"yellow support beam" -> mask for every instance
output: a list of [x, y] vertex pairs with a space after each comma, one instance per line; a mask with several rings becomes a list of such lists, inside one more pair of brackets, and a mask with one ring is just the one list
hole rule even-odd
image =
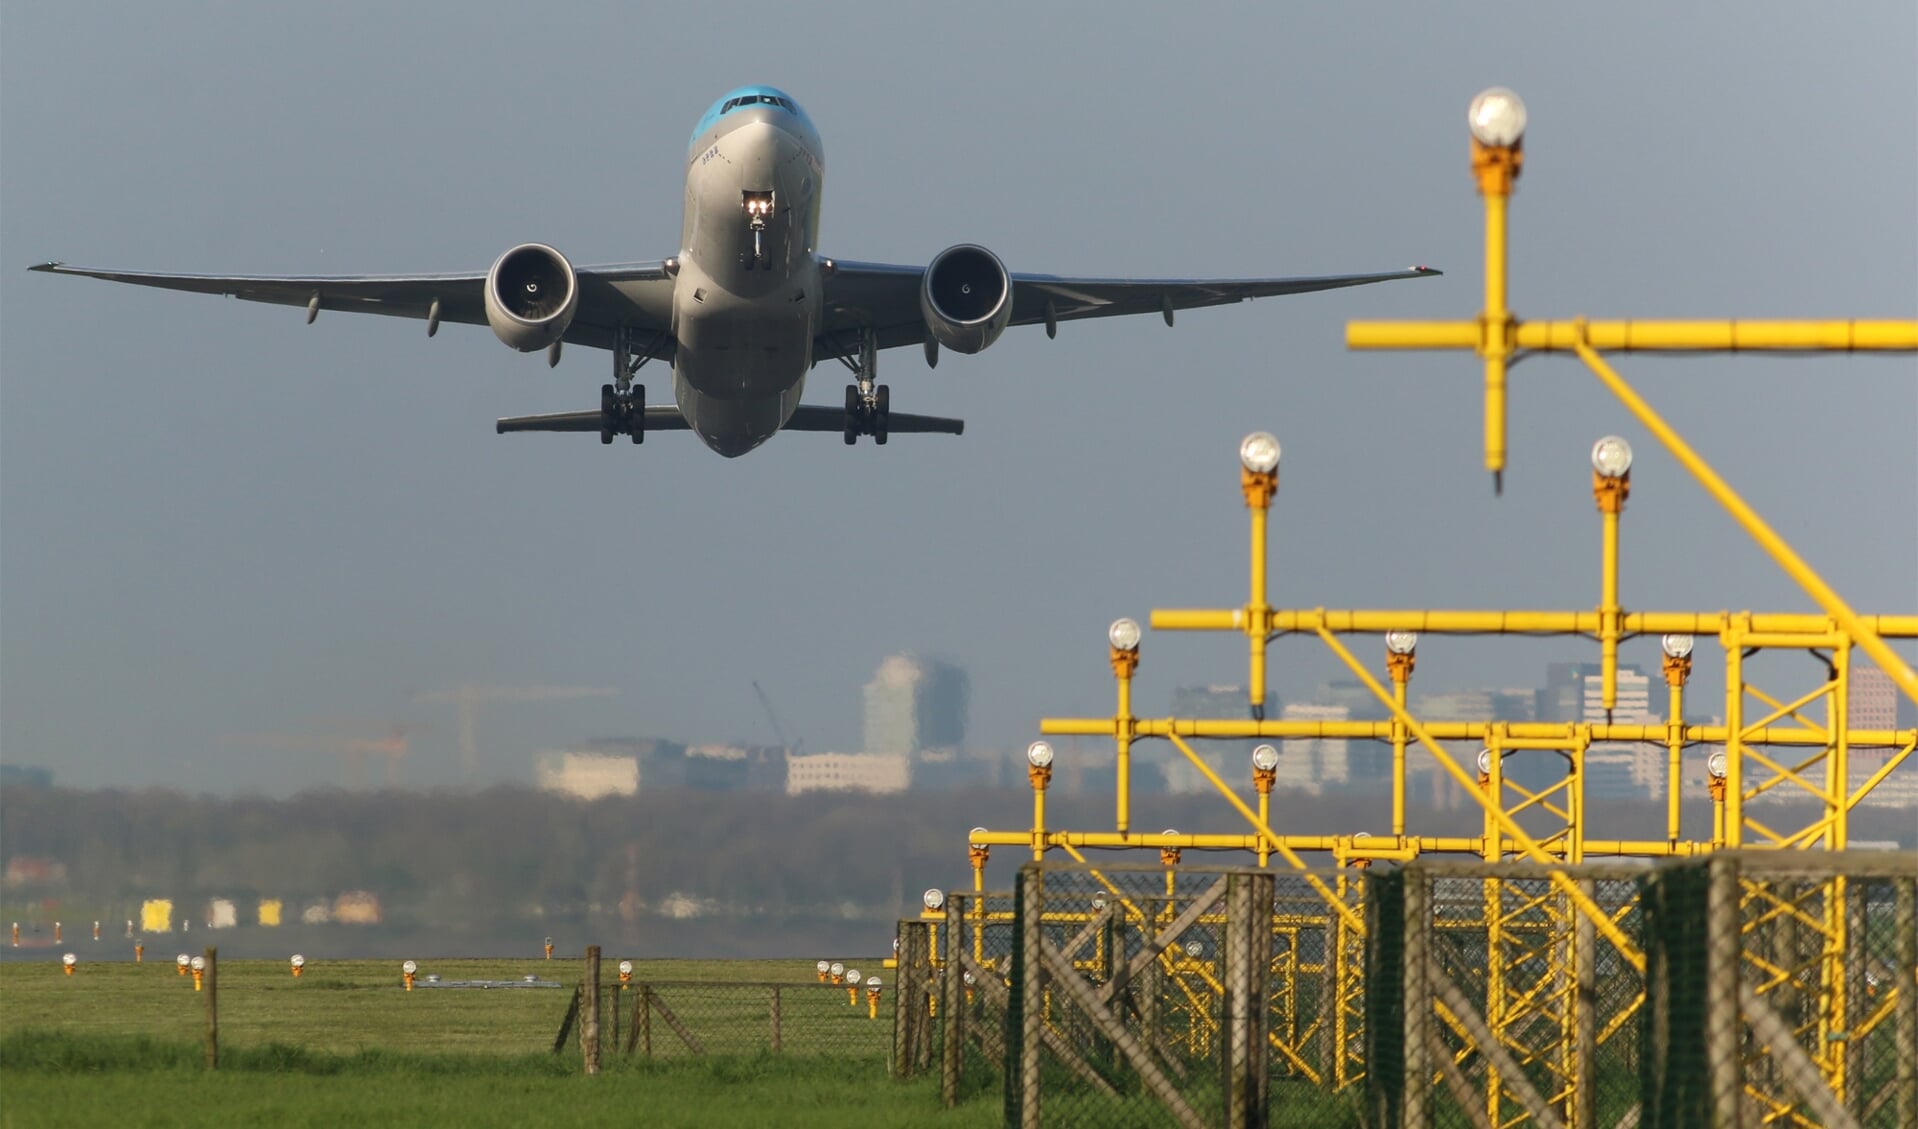
[[[1576, 352], [1581, 341], [1602, 352], [1738, 352], [1918, 351], [1918, 320], [1721, 320], [1569, 320], [1519, 322], [1510, 330], [1517, 352]], [[1353, 350], [1485, 351], [1485, 326], [1480, 320], [1445, 321], [1352, 321], [1347, 324], [1346, 345]]]
[[[1378, 609], [1315, 609], [1272, 609], [1269, 628], [1275, 633], [1315, 633], [1322, 628], [1336, 634], [1378, 634], [1399, 629], [1424, 634], [1501, 634], [1598, 636], [1603, 622], [1599, 611]], [[1720, 612], [1627, 612], [1618, 618], [1623, 636], [1677, 634], [1717, 636], [1735, 626], [1743, 633], [1763, 636], [1762, 646], [1827, 646], [1839, 624], [1829, 615], [1797, 613], [1773, 614]], [[1242, 609], [1154, 609], [1149, 624], [1155, 630], [1244, 632], [1247, 620]], [[1883, 638], [1918, 638], [1918, 615], [1862, 615], [1856, 619]]]

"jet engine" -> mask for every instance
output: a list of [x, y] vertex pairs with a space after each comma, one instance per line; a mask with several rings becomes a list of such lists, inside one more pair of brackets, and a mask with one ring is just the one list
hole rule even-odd
[[966, 354], [976, 354], [992, 344], [1008, 326], [1013, 306], [1011, 278], [1000, 260], [990, 251], [978, 245], [962, 244], [945, 249], [934, 258], [924, 272], [920, 298], [921, 312], [932, 338], [945, 347]]
[[492, 266], [485, 281], [484, 303], [487, 320], [497, 337], [508, 346], [523, 353], [545, 348], [559, 340], [568, 328], [576, 310], [578, 289], [575, 272], [565, 257], [549, 245], [528, 243], [508, 249]]

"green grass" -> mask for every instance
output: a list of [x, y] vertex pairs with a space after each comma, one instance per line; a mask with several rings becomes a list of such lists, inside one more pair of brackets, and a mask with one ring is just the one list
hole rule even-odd
[[[566, 1126], [631, 1121], [660, 1126], [742, 1124], [966, 1127], [999, 1123], [997, 1092], [980, 1094], [954, 1112], [940, 1110], [936, 1079], [897, 1083], [886, 1076], [891, 1010], [883, 1005], [877, 1022], [846, 1004], [844, 993], [816, 988], [807, 962], [645, 962], [635, 979], [783, 981], [784, 1054], [769, 1054], [769, 990], [663, 989], [662, 998], [713, 1054], [693, 1058], [659, 1016], [652, 1023], [655, 1059], [607, 1052], [600, 1077], [583, 1078], [577, 1048], [548, 1053], [571, 992], [547, 989], [403, 991], [393, 962], [315, 962], [297, 982], [279, 962], [224, 962], [220, 969], [220, 1070], [203, 1067], [204, 997], [174, 972], [170, 958], [162, 963], [86, 963], [70, 978], [50, 961], [0, 965], [0, 1129], [34, 1126], [429, 1125]], [[578, 978], [576, 961], [422, 961], [422, 969], [452, 979]]]

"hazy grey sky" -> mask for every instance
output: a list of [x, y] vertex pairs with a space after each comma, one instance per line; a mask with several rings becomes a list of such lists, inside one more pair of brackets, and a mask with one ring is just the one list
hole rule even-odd
[[[749, 684], [759, 679], [811, 750], [858, 744], [860, 687], [888, 651], [943, 653], [971, 669], [978, 740], [1023, 744], [1041, 716], [1108, 709], [1103, 627], [1116, 615], [1243, 601], [1245, 545], [1233, 446], [1256, 425], [1286, 444], [1275, 524], [1276, 602], [1288, 606], [1591, 607], [1596, 601], [1598, 534], [1585, 457], [1599, 434], [1625, 433], [1640, 452], [1625, 529], [1625, 600], [1634, 609], [1808, 609], [1812, 606], [1574, 361], [1535, 358], [1515, 370], [1507, 492], [1496, 500], [1480, 467], [1478, 365], [1468, 356], [1347, 354], [1347, 318], [1472, 316], [1480, 300], [1481, 211], [1467, 172], [1465, 103], [1494, 82], [1520, 90], [1533, 120], [1513, 223], [1513, 305], [1529, 316], [1912, 317], [1918, 310], [1918, 14], [1910, 3], [1815, 5], [1236, 6], [424, 4], [5, 5], [0, 30], [0, 758], [52, 767], [64, 782], [282, 791], [341, 778], [329, 758], [222, 742], [236, 731], [310, 731], [339, 716], [429, 721], [408, 771], [415, 783], [453, 778], [453, 712], [411, 696], [462, 683], [612, 685], [618, 698], [499, 708], [481, 715], [480, 756], [490, 776], [526, 780], [537, 747], [604, 734], [770, 739]], [[209, 272], [391, 272], [482, 268], [515, 241], [548, 240], [578, 263], [657, 258], [677, 250], [686, 135], [712, 98], [755, 80], [782, 85], [807, 106], [827, 141], [823, 250], [838, 257], [918, 262], [955, 241], [982, 241], [1016, 270], [1139, 275], [1267, 275], [1439, 265], [1447, 278], [1186, 313], [1170, 332], [1155, 318], [1012, 331], [987, 353], [926, 370], [916, 350], [882, 357], [897, 408], [966, 417], [968, 433], [847, 449], [831, 436], [787, 435], [734, 462], [681, 435], [605, 449], [585, 436], [495, 436], [495, 416], [591, 407], [610, 362], [577, 348], [553, 371], [473, 328], [322, 314], [27, 274], [34, 261]], [[1620, 366], [1861, 611], [1918, 611], [1918, 366], [1908, 357], [1623, 359]], [[1544, 661], [1596, 654], [1573, 643], [1427, 642], [1418, 686], [1536, 685]], [[1163, 711], [1174, 685], [1242, 679], [1244, 646], [1233, 638], [1147, 637], [1141, 708]], [[1333, 668], [1316, 643], [1275, 647], [1279, 694], [1302, 699]], [[807, 398], [836, 403], [844, 374], [822, 365]]]

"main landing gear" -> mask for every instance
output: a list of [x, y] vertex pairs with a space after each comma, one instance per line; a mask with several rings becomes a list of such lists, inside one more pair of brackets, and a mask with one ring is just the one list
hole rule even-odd
[[870, 329], [861, 332], [858, 361], [843, 356], [839, 358], [854, 374], [856, 383], [847, 385], [845, 392], [845, 418], [843, 436], [846, 445], [854, 445], [861, 434], [871, 436], [876, 444], [885, 445], [888, 438], [889, 404], [889, 386], [875, 383], [877, 351], [876, 335]]
[[629, 435], [635, 444], [643, 443], [645, 431], [645, 387], [633, 384], [633, 377], [649, 360], [662, 335], [657, 333], [637, 349], [630, 329], [623, 321], [616, 327], [614, 346], [614, 384], [601, 385], [600, 436], [602, 444], [611, 444], [617, 435]]

